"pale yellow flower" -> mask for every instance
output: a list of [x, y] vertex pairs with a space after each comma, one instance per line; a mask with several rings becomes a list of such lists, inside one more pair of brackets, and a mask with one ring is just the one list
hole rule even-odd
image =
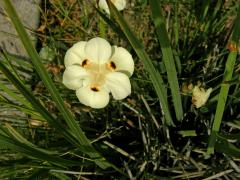
[[66, 53], [64, 61], [66, 68], [63, 75], [63, 84], [70, 89], [75, 90], [78, 98], [81, 103], [87, 106], [94, 108], [103, 108], [108, 104], [109, 100], [109, 93], [111, 93], [114, 99], [119, 100], [126, 98], [131, 92], [131, 86], [129, 78], [133, 73], [134, 69], [134, 63], [131, 54], [125, 49], [121, 47], [112, 46], [104, 39], [98, 37], [92, 39], [88, 41], [81, 41], [73, 45]]
[[[120, 12], [122, 10], [125, 9], [126, 5], [126, 0], [111, 0], [111, 1]], [[98, 2], [99, 7], [105, 11], [106, 13], [110, 14], [109, 8], [107, 3], [106, 0], [99, 0], [99, 4]]]
[[200, 86], [195, 86], [193, 89], [192, 96], [192, 100], [193, 106], [194, 104], [196, 108], [199, 108], [206, 104], [207, 101], [209, 97], [211, 92], [212, 92], [212, 88], [209, 88], [207, 91], [203, 88], [198, 87]]

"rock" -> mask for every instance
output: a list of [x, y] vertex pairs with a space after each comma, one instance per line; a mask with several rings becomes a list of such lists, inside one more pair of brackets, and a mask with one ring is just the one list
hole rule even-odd
[[[0, 3], [0, 48], [4, 48], [8, 53], [19, 56], [27, 57], [27, 54], [21, 41], [18, 36], [14, 27], [7, 16], [5, 11], [4, 10], [4, 2], [1, 0]], [[30, 31], [33, 31], [37, 29], [39, 24], [39, 20], [40, 12], [39, 7], [41, 0], [11, 0], [11, 1], [15, 8], [22, 22], [26, 28], [30, 37], [33, 41], [33, 44], [36, 44], [36, 36]]]
[[[28, 56], [22, 43], [16, 32], [15, 28], [12, 24], [5, 11], [4, 10], [4, 4], [3, 0], [0, 0], [0, 47], [7, 51], [7, 53], [20, 57], [19, 60], [23, 60], [29, 57]], [[16, 9], [17, 13], [25, 27], [32, 40], [33, 44], [36, 45], [36, 41], [37, 37], [32, 32], [38, 28], [40, 16], [40, 9], [39, 7], [41, 0], [10, 0]], [[0, 125], [5, 122], [10, 123], [18, 127], [27, 127], [27, 115], [17, 109], [6, 107], [1, 106], [0, 111]], [[0, 82], [6, 84], [4, 85], [15, 92], [14, 88], [9, 82], [5, 81], [0, 71]], [[0, 88], [0, 94], [3, 95], [15, 103], [19, 103], [6, 93]], [[29, 74], [27, 78], [31, 78], [31, 74]], [[11, 64], [15, 64], [14, 60]], [[22, 97], [21, 93], [18, 95]], [[1, 53], [0, 56], [1, 58]], [[1, 155], [1, 150], [0, 153]]]

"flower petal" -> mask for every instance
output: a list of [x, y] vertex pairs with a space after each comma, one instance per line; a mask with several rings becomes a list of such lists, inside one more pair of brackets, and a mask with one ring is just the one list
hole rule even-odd
[[119, 100], [126, 98], [131, 92], [131, 86], [130, 81], [127, 75], [124, 74], [119, 72], [114, 72], [112, 73], [108, 73], [110, 74], [106, 75], [105, 87], [112, 93], [114, 99]]
[[[126, 6], [126, 0], [112, 0], [112, 2], [119, 11], [123, 10]], [[106, 0], [100, 0], [99, 3], [99, 7], [105, 11], [106, 11], [106, 13], [110, 14], [109, 8], [107, 4]]]
[[85, 51], [87, 58], [88, 59], [92, 62], [96, 63], [97, 64], [102, 64], [106, 63], [109, 59], [112, 53], [112, 49], [110, 44], [104, 39], [102, 38], [97, 37], [88, 41], [85, 47]]
[[100, 0], [98, 5], [99, 5], [100, 8], [104, 10], [107, 14], [111, 14], [110, 13], [106, 0]]
[[195, 86], [193, 90], [192, 101], [192, 103], [197, 107], [195, 108], [199, 108], [206, 104], [207, 101], [212, 91], [212, 88], [209, 88], [206, 92], [205, 89], [201, 88], [200, 88], [197, 86]]
[[84, 81], [88, 81], [89, 77], [89, 75], [85, 69], [80, 66], [74, 65], [70, 66], [68, 66], [65, 70], [63, 74], [63, 84], [68, 88], [74, 90], [76, 90], [83, 86]]
[[66, 67], [76, 64], [77, 64], [81, 65], [83, 60], [86, 58], [85, 53], [85, 46], [87, 42], [83, 41], [81, 41], [75, 44], [67, 51], [64, 59], [64, 63]]
[[91, 90], [90, 86], [86, 86], [81, 88], [76, 91], [76, 94], [78, 98], [81, 103], [87, 106], [89, 106], [93, 108], [99, 109], [100, 108], [104, 108], [109, 102], [109, 96], [108, 92], [103, 89], [100, 89], [100, 90], [96, 92], [96, 91]]
[[123, 10], [126, 6], [126, 0], [113, 0], [113, 3], [119, 11]]
[[112, 56], [110, 61], [114, 62], [116, 66], [116, 71], [120, 71], [127, 74], [129, 77], [133, 74], [134, 68], [134, 62], [132, 56], [125, 48], [114, 46], [114, 52], [113, 56]]

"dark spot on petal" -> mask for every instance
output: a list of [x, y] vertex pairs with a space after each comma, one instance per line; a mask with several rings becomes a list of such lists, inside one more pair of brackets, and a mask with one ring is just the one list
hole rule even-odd
[[91, 87], [91, 90], [95, 92], [98, 92], [99, 90], [99, 88], [95, 87]]
[[110, 67], [115, 70], [116, 68], [116, 64], [115, 63], [111, 61], [110, 63]]
[[82, 66], [82, 67], [86, 66], [88, 64], [88, 60], [86, 58], [84, 61], [83, 59]]

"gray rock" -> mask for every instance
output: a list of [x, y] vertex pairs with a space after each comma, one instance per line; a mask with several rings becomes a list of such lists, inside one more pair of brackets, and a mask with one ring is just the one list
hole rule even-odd
[[[0, 48], [2, 48], [10, 54], [18, 56], [23, 57], [23, 59], [28, 58], [28, 56], [22, 43], [16, 32], [15, 28], [12, 24], [5, 11], [4, 10], [4, 4], [3, 0], [0, 0]], [[35, 46], [37, 37], [32, 32], [38, 28], [39, 24], [40, 9], [39, 7], [41, 0], [11, 0], [11, 1], [15, 8], [30, 37]], [[26, 124], [27, 115], [22, 112], [18, 110], [5, 107], [0, 107], [0, 125], [6, 122], [10, 123], [19, 127], [23, 124]], [[7, 87], [11, 89], [14, 89], [12, 85], [5, 81], [1, 79], [2, 75], [0, 71], [0, 81], [5, 82]], [[0, 93], [9, 99], [9, 100], [14, 101], [11, 97], [4, 92], [0, 89]], [[19, 96], [23, 96], [20, 93]], [[11, 63], [15, 64], [14, 62]]]
[[[4, 2], [1, 0], [0, 3], [0, 47], [5, 49], [8, 53], [19, 56], [27, 57], [27, 54], [21, 41], [18, 36], [14, 27], [7, 16], [5, 11], [4, 10]], [[33, 41], [33, 44], [36, 44], [36, 36], [30, 31], [33, 31], [37, 29], [39, 24], [39, 14], [40, 16], [39, 5], [41, 0], [11, 0], [11, 1], [15, 8], [23, 23], [27, 30], [30, 37]]]

